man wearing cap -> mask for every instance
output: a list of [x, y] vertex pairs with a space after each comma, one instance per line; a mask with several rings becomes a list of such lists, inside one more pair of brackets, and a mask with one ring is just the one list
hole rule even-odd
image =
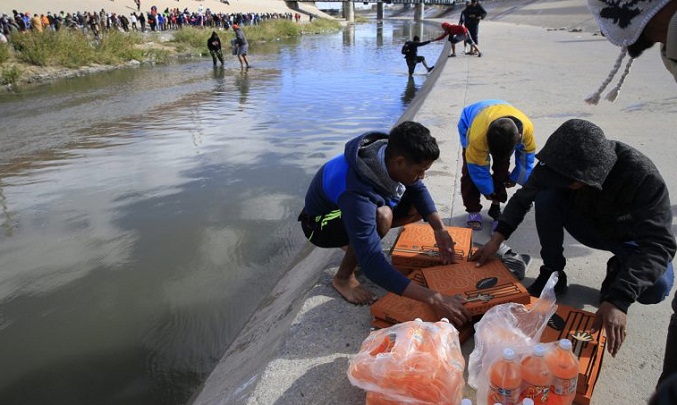
[[444, 32], [438, 37], [431, 41], [438, 41], [448, 36], [448, 39], [451, 45], [452, 52], [447, 57], [455, 57], [456, 55], [455, 48], [456, 44], [462, 41], [468, 41], [471, 46], [471, 51], [467, 54], [476, 55], [480, 58], [482, 55], [478, 47], [473, 41], [467, 28], [461, 25], [450, 24], [445, 22], [440, 25]]
[[236, 54], [242, 68], [246, 67], [248, 70], [250, 67], [247, 57], [248, 51], [248, 43], [243, 31], [238, 24], [233, 24], [232, 27], [234, 31], [235, 35], [234, 44], [237, 45], [237, 50]]
[[[677, 82], [677, 0], [649, 0], [642, 2], [589, 0], [589, 8], [596, 20], [601, 31], [610, 42], [622, 48], [621, 56], [627, 52], [631, 60], [638, 57], [657, 42], [661, 43], [660, 55], [666, 68]], [[675, 387], [677, 383], [677, 295], [672, 302], [673, 314], [670, 321], [666, 343], [663, 370], [658, 382], [656, 395], [652, 398], [651, 405], [674, 404], [677, 393]], [[597, 94], [597, 100], [599, 95], [601, 89]]]
[[614, 254], [607, 264], [606, 276], [600, 288], [600, 303], [592, 329], [596, 331], [604, 326], [607, 337], [607, 349], [614, 357], [625, 339], [627, 310], [632, 303], [653, 304], [660, 302], [668, 295], [672, 287], [674, 273], [671, 261], [677, 250], [677, 245], [672, 230], [672, 212], [667, 186], [654, 164], [642, 153], [624, 143], [607, 139], [600, 127], [586, 120], [572, 119], [564, 123], [550, 136], [542, 149], [536, 156], [539, 161], [524, 186], [511, 197], [499, 219], [496, 230], [489, 242], [472, 256], [479, 266], [495, 255], [501, 243], [515, 231], [533, 204], [543, 263], [538, 277], [528, 289], [531, 295], [539, 296], [551, 274], [557, 271], [559, 279], [555, 287], [555, 293], [566, 293], [567, 283], [563, 242], [565, 230], [580, 243], [591, 248], [608, 251]]
[[622, 74], [615, 87], [605, 97], [610, 101], [614, 101], [618, 94], [632, 63], [633, 59], [639, 57], [644, 50], [648, 49], [658, 42], [662, 44], [660, 52], [665, 67], [670, 71], [677, 81], [677, 0], [588, 0], [588, 6], [599, 26], [602, 33], [612, 44], [621, 47], [621, 52], [612, 70], [598, 90], [585, 100], [589, 103], [597, 104], [604, 89], [608, 86], [620, 69], [623, 61], [627, 55], [629, 59]]

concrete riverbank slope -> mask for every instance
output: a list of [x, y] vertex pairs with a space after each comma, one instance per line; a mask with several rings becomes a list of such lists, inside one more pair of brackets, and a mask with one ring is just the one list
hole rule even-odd
[[[440, 144], [442, 156], [432, 167], [426, 180], [441, 213], [450, 225], [463, 226], [465, 214], [460, 197], [460, 147], [455, 126], [464, 105], [487, 98], [505, 99], [524, 111], [534, 121], [537, 143], [542, 146], [550, 134], [568, 118], [583, 118], [598, 124], [610, 138], [622, 141], [642, 151], [654, 161], [671, 189], [677, 188], [677, 166], [673, 157], [677, 142], [675, 134], [675, 95], [677, 87], [659, 60], [657, 49], [652, 49], [636, 61], [615, 104], [603, 101], [596, 107], [582, 101], [599, 86], [612, 67], [619, 50], [597, 34], [585, 7], [585, 0], [495, 2], [496, 8], [488, 7], [489, 17], [480, 26], [481, 58], [464, 56], [437, 61], [435, 84], [416, 96], [420, 107], [412, 118], [429, 127]], [[349, 305], [331, 288], [331, 279], [341, 257], [340, 253], [309, 248], [307, 257], [281, 284], [226, 355], [195, 399], [195, 404], [277, 404], [364, 404], [364, 392], [350, 385], [346, 375], [348, 363], [370, 331], [370, 308]], [[628, 336], [619, 354], [614, 358], [606, 354], [592, 404], [635, 405], [645, 403], [661, 371], [671, 296], [661, 304], [649, 306], [634, 304], [628, 312]], [[609, 254], [588, 249], [567, 238], [565, 253], [568, 259], [569, 292], [559, 303], [595, 312], [598, 304], [598, 293]], [[524, 281], [528, 286], [540, 266], [539, 245], [532, 213], [508, 242], [517, 251], [531, 254], [535, 259]], [[489, 237], [489, 226], [475, 234], [475, 241], [483, 244]], [[475, 343], [471, 339], [463, 345], [466, 360]], [[385, 250], [394, 239], [392, 231], [384, 243]], [[466, 387], [466, 395], [474, 399], [474, 392]]]

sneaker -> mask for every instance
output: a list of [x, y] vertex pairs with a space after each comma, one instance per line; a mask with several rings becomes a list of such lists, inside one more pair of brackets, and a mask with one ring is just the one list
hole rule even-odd
[[480, 52], [478, 52], [477, 56], [480, 57], [482, 56], [482, 53]]
[[430, 72], [434, 69], [434, 66], [430, 66], [432, 67], [429, 67], [427, 71]]
[[[550, 276], [554, 271], [545, 266], [541, 266], [539, 275], [536, 279], [527, 289], [530, 295], [539, 298]], [[566, 293], [568, 288], [567, 283], [567, 277], [565, 271], [559, 271], [558, 274], [559, 278], [557, 283], [555, 286], [555, 292], [558, 296]]]
[[447, 56], [449, 57], [456, 57], [456, 54], [451, 54], [449, 55]]

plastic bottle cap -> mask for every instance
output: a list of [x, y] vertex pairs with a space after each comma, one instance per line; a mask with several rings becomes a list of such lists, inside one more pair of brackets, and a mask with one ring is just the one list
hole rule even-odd
[[561, 339], [559, 342], [559, 347], [564, 350], [572, 350], [572, 344], [570, 340], [566, 339]]
[[[442, 322], [449, 323], [450, 323], [449, 319], [445, 317], [443, 317], [443, 319], [442, 317], [440, 321]], [[463, 404], [461, 405], [467, 405], [465, 404], [461, 403]], [[471, 405], [470, 403], [469, 405]]]
[[423, 322], [421, 318], [415, 318], [415, 320], [413, 321], [418, 322]]
[[545, 346], [544, 346], [541, 344], [536, 344], [533, 349], [533, 353], [534, 355], [539, 357], [543, 357], [545, 353]]
[[503, 352], [503, 358], [506, 360], [514, 360], [515, 356], [515, 353], [513, 349], [509, 348], [505, 348]]
[[525, 398], [522, 403], [522, 405], [534, 405], [534, 400], [530, 398]]
[[461, 405], [472, 405], [472, 401], [470, 399], [466, 398], [464, 398], [463, 400], [462, 398]]

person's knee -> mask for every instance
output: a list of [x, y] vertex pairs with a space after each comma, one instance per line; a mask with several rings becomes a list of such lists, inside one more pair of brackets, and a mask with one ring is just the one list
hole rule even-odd
[[673, 285], [674, 277], [674, 271], [672, 262], [670, 262], [665, 273], [658, 279], [654, 285], [637, 298], [637, 302], [646, 305], [656, 304], [661, 302], [669, 295]]

